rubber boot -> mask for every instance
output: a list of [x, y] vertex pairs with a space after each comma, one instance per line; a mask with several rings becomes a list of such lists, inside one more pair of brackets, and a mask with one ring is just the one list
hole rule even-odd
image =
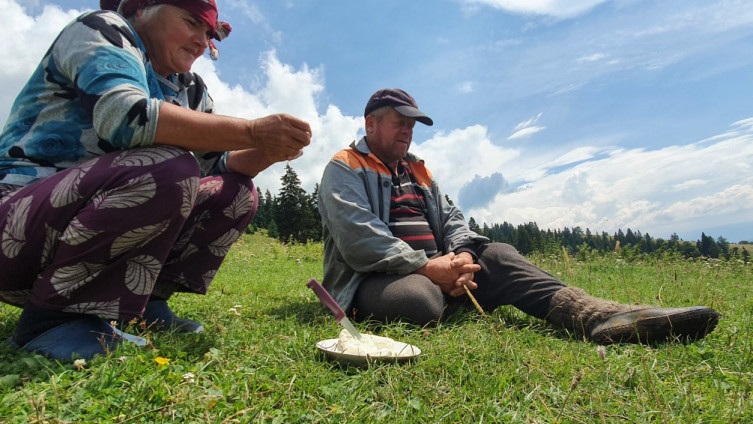
[[575, 334], [589, 339], [598, 344], [605, 345], [615, 343], [637, 343], [650, 344], [676, 340], [684, 342], [703, 338], [713, 330], [718, 322], [719, 314], [712, 309], [700, 306], [677, 308], [666, 308], [650, 306], [633, 306], [591, 297], [584, 290], [574, 287], [565, 287], [557, 292], [552, 298], [546, 320], [555, 326], [569, 330]]
[[157, 329], [174, 329], [179, 332], [186, 333], [201, 333], [205, 330], [201, 323], [188, 319], [181, 318], [175, 315], [168, 305], [166, 300], [149, 300], [143, 314], [143, 318], [150, 327]]

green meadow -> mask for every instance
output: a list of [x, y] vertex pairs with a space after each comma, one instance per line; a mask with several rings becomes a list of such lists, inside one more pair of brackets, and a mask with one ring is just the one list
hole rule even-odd
[[[723, 314], [717, 329], [703, 340], [688, 344], [674, 342], [655, 346], [617, 345], [601, 347], [557, 330], [508, 306], [483, 315], [475, 310], [456, 313], [437, 326], [423, 328], [407, 324], [356, 324], [361, 331], [385, 336], [418, 346], [424, 354], [402, 364], [375, 363], [364, 367], [347, 367], [334, 362], [316, 349], [316, 341], [338, 337], [341, 328], [305, 284], [311, 278], [321, 279], [322, 244], [284, 245], [260, 233], [243, 236], [234, 246], [206, 296], [178, 295], [170, 302], [177, 314], [201, 321], [208, 330], [199, 336], [157, 332], [134, 324], [130, 330], [149, 339], [148, 347], [127, 346], [84, 363], [59, 363], [31, 353], [12, 351], [3, 343], [0, 347], [0, 423], [466, 423], [753, 423], [753, 316], [753, 265], [735, 261], [689, 261], [671, 256], [661, 259], [589, 254], [568, 258], [563, 255], [530, 255], [530, 261], [591, 294], [623, 302], [669, 306], [708, 305]], [[0, 339], [11, 337], [20, 310], [3, 304], [0, 308]]]

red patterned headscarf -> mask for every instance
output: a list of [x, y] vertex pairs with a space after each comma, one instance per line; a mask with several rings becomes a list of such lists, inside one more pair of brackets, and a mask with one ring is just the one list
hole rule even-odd
[[[130, 16], [135, 13], [138, 9], [153, 5], [166, 4], [181, 8], [191, 13], [205, 21], [212, 29], [212, 37], [217, 40], [220, 41], [228, 36], [232, 29], [229, 23], [218, 20], [218, 9], [215, 0], [100, 0], [100, 5], [101, 9], [115, 11], [124, 16]], [[217, 58], [217, 50], [213, 42], [209, 39], [210, 55], [213, 59]]]

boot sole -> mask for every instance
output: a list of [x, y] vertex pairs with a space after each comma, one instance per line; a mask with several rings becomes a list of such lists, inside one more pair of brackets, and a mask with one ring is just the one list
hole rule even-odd
[[614, 325], [601, 329], [597, 327], [591, 335], [591, 340], [602, 345], [618, 343], [643, 343], [647, 344], [664, 342], [673, 339], [683, 342], [696, 340], [704, 337], [714, 329], [718, 322], [719, 314], [710, 308], [700, 307], [673, 314], [662, 315], [640, 318], [634, 322]]

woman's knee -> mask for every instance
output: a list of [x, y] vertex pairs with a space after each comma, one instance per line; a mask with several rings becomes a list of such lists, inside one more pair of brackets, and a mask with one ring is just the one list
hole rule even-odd
[[225, 174], [226, 183], [233, 183], [239, 187], [238, 195], [246, 198], [250, 205], [250, 209], [248, 213], [252, 219], [258, 208], [258, 195], [255, 186], [251, 177], [236, 173]]
[[257, 210], [258, 206], [258, 194], [250, 177], [241, 174], [233, 173], [225, 174], [207, 177], [201, 179], [199, 187], [197, 204], [201, 204], [203, 208], [218, 210], [223, 210], [227, 209], [233, 213], [227, 216], [232, 217], [237, 223], [250, 222]]
[[162, 163], [165, 166], [157, 166], [150, 170], [156, 179], [170, 178], [177, 181], [181, 181], [191, 178], [199, 178], [201, 174], [200, 166], [193, 154], [185, 149], [173, 146], [153, 146], [132, 151], [134, 155], [141, 155], [147, 152], [152, 158], [156, 165]]

